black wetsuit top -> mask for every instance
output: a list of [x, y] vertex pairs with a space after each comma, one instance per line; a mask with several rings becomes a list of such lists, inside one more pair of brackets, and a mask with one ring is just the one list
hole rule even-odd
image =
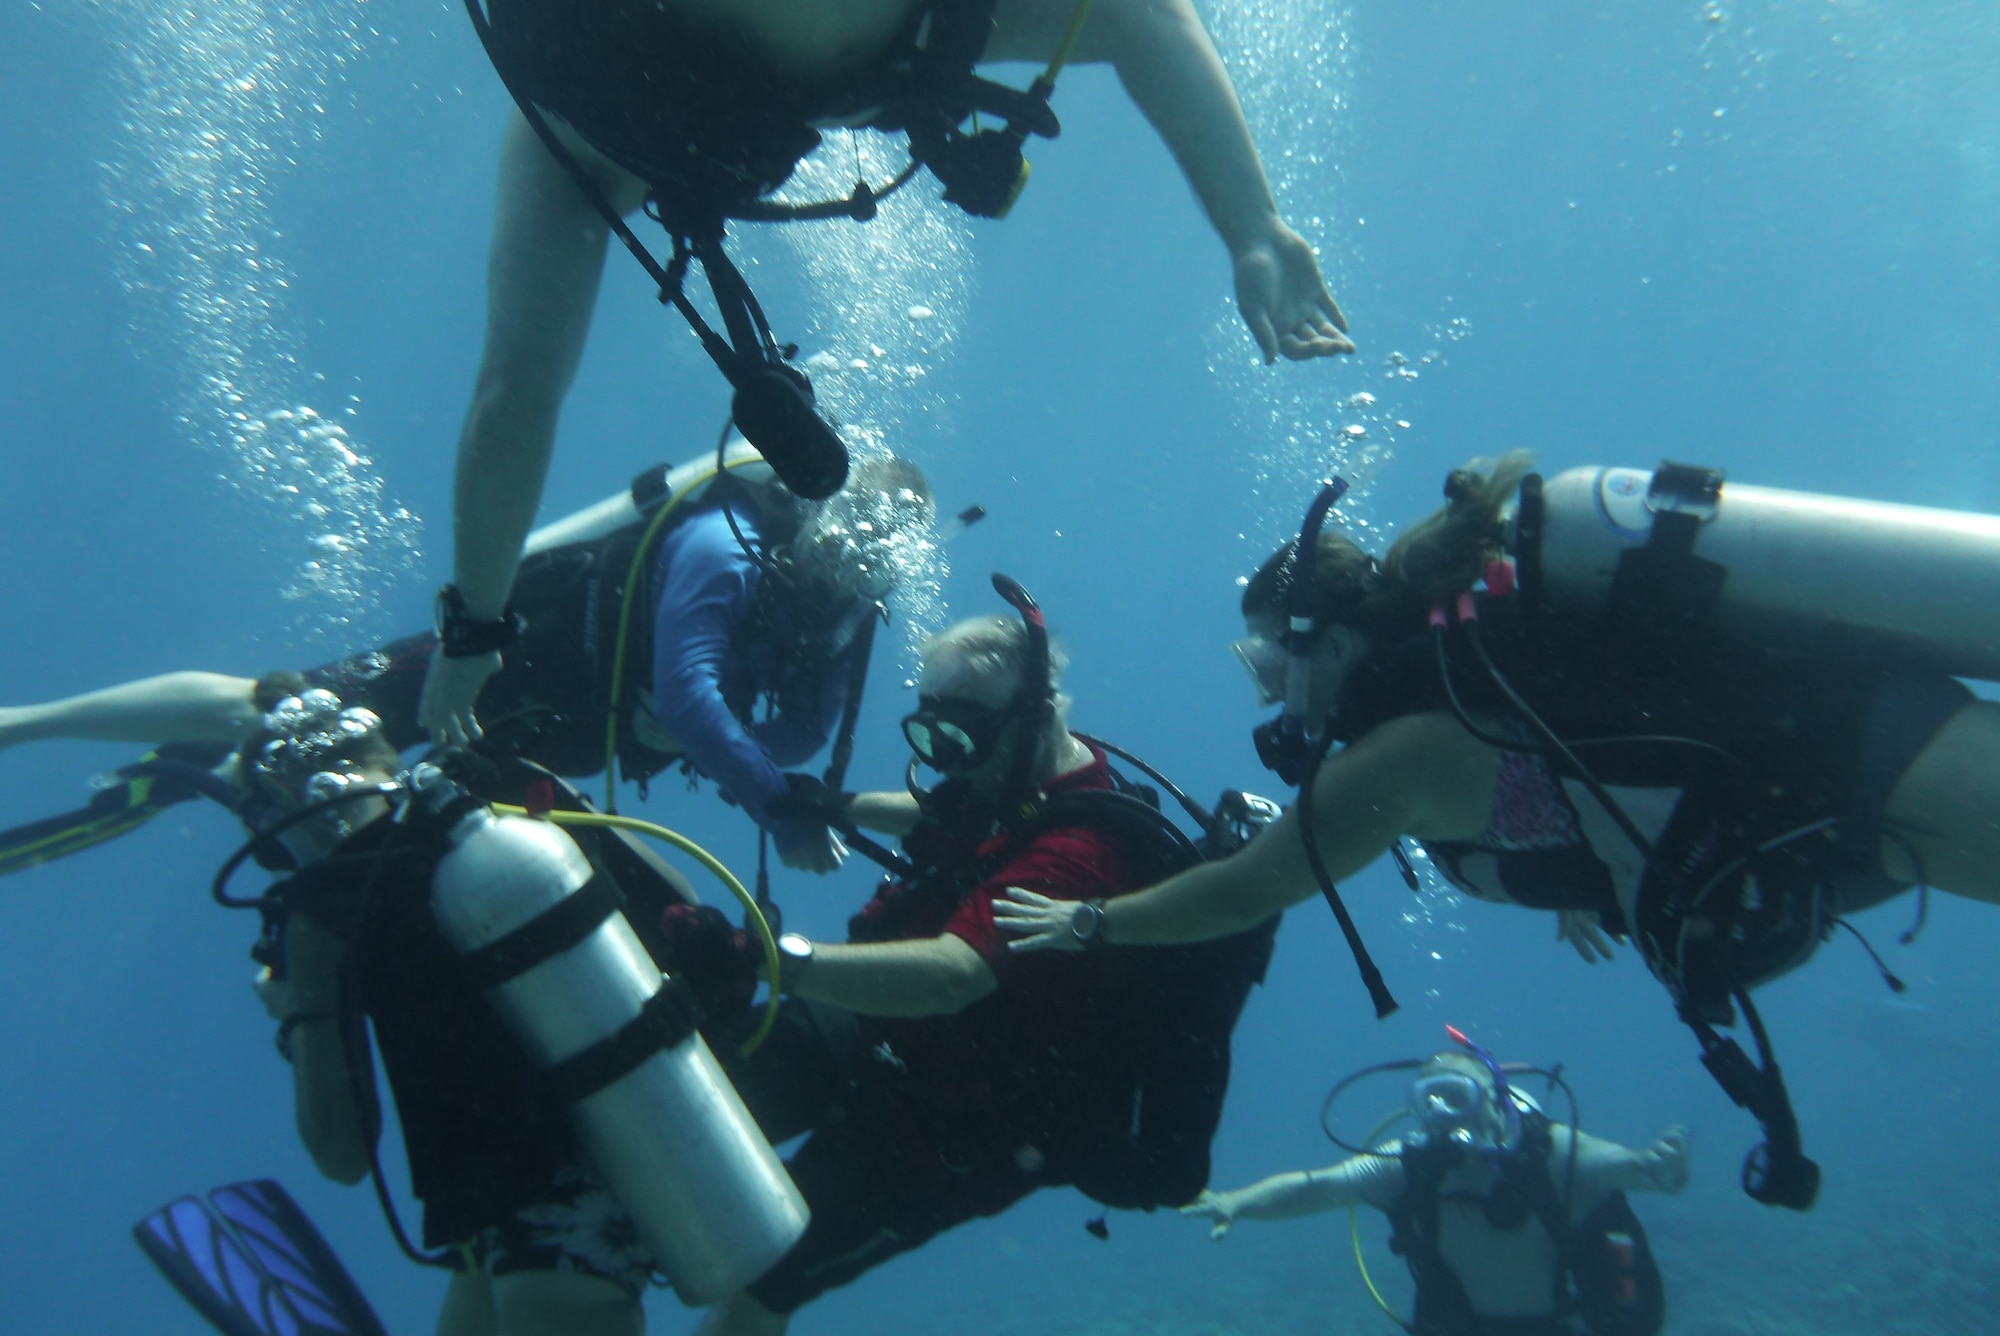
[[926, 0], [915, 7], [898, 37], [860, 68], [814, 83], [779, 76], [741, 39], [651, 0], [489, 0], [496, 59], [518, 91], [571, 124], [594, 147], [653, 187], [670, 208], [674, 199], [725, 205], [753, 200], [778, 188], [821, 139], [816, 125], [868, 123], [884, 129], [905, 129], [905, 101], [928, 81], [948, 101], [952, 73], [968, 74], [992, 32], [994, 0]]

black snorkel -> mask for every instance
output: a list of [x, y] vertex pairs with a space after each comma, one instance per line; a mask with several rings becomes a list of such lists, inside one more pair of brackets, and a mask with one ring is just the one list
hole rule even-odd
[[1346, 479], [1336, 478], [1323, 485], [1307, 511], [1292, 558], [1293, 576], [1287, 599], [1287, 678], [1284, 705], [1278, 717], [1259, 726], [1252, 734], [1260, 760], [1286, 783], [1298, 787], [1297, 825], [1308, 864], [1342, 932], [1379, 1020], [1400, 1009], [1362, 940], [1321, 857], [1312, 819], [1314, 778], [1332, 738], [1325, 733], [1315, 742], [1307, 716], [1318, 627], [1315, 615], [1317, 540], [1330, 509], [1349, 489]]
[[1292, 557], [1293, 575], [1287, 598], [1288, 621], [1285, 644], [1288, 654], [1285, 692], [1281, 714], [1254, 729], [1253, 738], [1260, 761], [1289, 785], [1297, 788], [1317, 760], [1307, 713], [1317, 627], [1315, 611], [1317, 540], [1331, 507], [1350, 489], [1344, 477], [1325, 482], [1308, 508]]

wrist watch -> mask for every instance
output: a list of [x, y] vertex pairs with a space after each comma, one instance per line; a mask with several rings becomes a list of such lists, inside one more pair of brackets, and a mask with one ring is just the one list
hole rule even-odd
[[454, 584], [447, 584], [439, 590], [434, 610], [434, 626], [443, 656], [447, 658], [465, 658], [478, 656], [506, 648], [517, 639], [525, 623], [509, 602], [499, 617], [489, 620], [472, 619], [467, 615], [463, 595]]
[[1108, 945], [1103, 928], [1105, 916], [1104, 899], [1100, 897], [1079, 903], [1071, 916], [1070, 931], [1085, 950], [1092, 950]]
[[778, 986], [780, 992], [788, 992], [792, 990], [810, 967], [814, 959], [814, 943], [803, 935], [788, 931], [777, 938], [777, 947], [780, 959], [781, 977]]

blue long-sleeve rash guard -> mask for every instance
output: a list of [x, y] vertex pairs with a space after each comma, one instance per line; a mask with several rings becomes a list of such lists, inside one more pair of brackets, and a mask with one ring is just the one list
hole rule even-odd
[[[743, 721], [731, 710], [722, 690], [733, 633], [752, 610], [761, 571], [738, 543], [720, 509], [710, 506], [672, 528], [662, 539], [655, 566], [655, 587], [660, 591], [653, 631], [653, 710], [661, 725], [681, 743], [688, 759], [756, 820], [765, 824], [764, 804], [787, 789], [782, 768], [802, 764], [827, 743], [844, 704], [849, 648], [821, 674], [820, 687], [807, 718], [800, 702], [788, 701], [770, 721]], [[745, 539], [756, 545], [761, 535], [752, 507], [739, 507], [734, 516]], [[759, 694], [776, 683], [757, 682]]]

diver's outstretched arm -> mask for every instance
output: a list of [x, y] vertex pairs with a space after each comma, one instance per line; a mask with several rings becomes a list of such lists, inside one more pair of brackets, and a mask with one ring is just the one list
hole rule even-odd
[[[1686, 1188], [1690, 1173], [1690, 1141], [1686, 1129], [1677, 1125], [1667, 1128], [1651, 1146], [1637, 1150], [1585, 1133], [1577, 1134], [1577, 1172], [1581, 1194], [1575, 1208], [1579, 1217], [1594, 1205], [1596, 1197], [1609, 1192], [1651, 1191], [1674, 1195]], [[1553, 1173], [1563, 1174], [1571, 1129], [1558, 1124], [1551, 1128], [1553, 1141], [1549, 1160]]]
[[[1434, 713], [1393, 718], [1324, 762], [1315, 776], [1313, 821], [1323, 865], [1336, 883], [1358, 872], [1380, 856], [1398, 835], [1438, 839], [1466, 839], [1483, 830], [1490, 816], [1499, 754], [1472, 737], [1447, 714]], [[1188, 944], [1241, 933], [1318, 892], [1318, 884], [1304, 853], [1294, 806], [1240, 852], [1218, 862], [1205, 863], [1144, 891], [1108, 900], [1097, 932], [1103, 943], [1115, 946]], [[995, 923], [1018, 939], [1009, 944], [1014, 950], [1081, 949], [1084, 941], [1072, 931], [1077, 905], [1011, 887], [995, 908]]]
[[193, 742], [238, 742], [249, 735], [261, 717], [254, 703], [255, 680], [199, 671], [181, 671], [139, 680], [43, 704], [0, 709], [0, 749], [29, 741], [62, 738], [148, 743]]
[[1316, 1214], [1357, 1205], [1388, 1205], [1401, 1190], [1402, 1166], [1393, 1148], [1385, 1148], [1385, 1154], [1357, 1156], [1327, 1168], [1279, 1174], [1240, 1189], [1218, 1193], [1205, 1191], [1193, 1202], [1180, 1208], [1182, 1215], [1204, 1217], [1213, 1222], [1211, 1237], [1223, 1240], [1238, 1219], [1280, 1220]]
[[794, 979], [787, 977], [786, 988], [796, 996], [871, 1016], [914, 1017], [956, 1013], [994, 991], [998, 979], [976, 950], [958, 937], [947, 933], [934, 938], [876, 943], [816, 945], [812, 962]]
[[[1239, 305], [1268, 363], [1281, 356], [1298, 361], [1353, 352], [1344, 317], [1326, 288], [1311, 246], [1282, 221], [1230, 78], [1190, 0], [1096, 0], [1072, 60], [1111, 63], [1129, 94], [1174, 155], [1234, 261]], [[988, 60], [1048, 60], [1074, 14], [1074, 0], [999, 0], [996, 31], [984, 54]]]
[[847, 819], [860, 828], [896, 836], [906, 835], [914, 829], [922, 816], [914, 797], [905, 791], [886, 791], [865, 791], [854, 795], [847, 807]]

